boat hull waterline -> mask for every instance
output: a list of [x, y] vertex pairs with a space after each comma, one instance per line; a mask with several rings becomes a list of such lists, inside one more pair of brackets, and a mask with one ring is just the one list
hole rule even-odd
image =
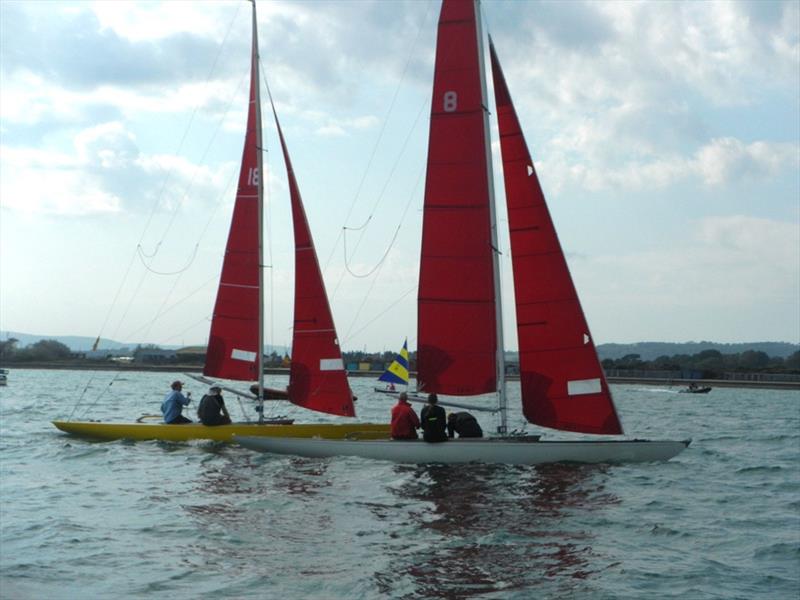
[[236, 435], [234, 441], [246, 448], [263, 452], [321, 458], [340, 456], [351, 456], [402, 463], [444, 463], [448, 464], [474, 462], [530, 465], [536, 464], [570, 462], [577, 463], [622, 463], [667, 461], [688, 447], [690, 440], [678, 441], [637, 440], [607, 441], [539, 441], [536, 437], [505, 438], [457, 439], [441, 443], [427, 443], [421, 440], [380, 440], [257, 438]]
[[174, 425], [162, 423], [130, 423], [53, 421], [53, 425], [60, 430], [70, 434], [91, 439], [108, 440], [126, 439], [139, 441], [150, 440], [176, 441], [203, 440], [210, 440], [222, 442], [232, 442], [235, 435], [260, 437], [265, 436], [299, 437], [309, 438], [313, 437], [339, 439], [358, 437], [360, 439], [385, 439], [389, 434], [389, 425], [373, 423], [314, 423], [283, 425], [248, 423], [236, 423], [228, 425], [208, 426], [197, 423]]

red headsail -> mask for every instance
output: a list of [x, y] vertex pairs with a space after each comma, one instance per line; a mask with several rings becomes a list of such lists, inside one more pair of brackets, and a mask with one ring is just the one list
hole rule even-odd
[[511, 244], [518, 332], [523, 412], [527, 419], [534, 424], [562, 430], [601, 434], [621, 434], [622, 430], [576, 291], [541, 189], [494, 47], [490, 44], [493, 77], [498, 119]]
[[497, 391], [496, 358], [497, 340], [492, 240], [490, 222], [487, 134], [477, 27], [474, 0], [445, 0], [442, 5], [439, 21], [431, 112], [418, 299], [418, 386], [421, 391], [460, 395], [473, 395]]
[[286, 144], [276, 114], [276, 122], [286, 165], [290, 191], [295, 241], [295, 288], [294, 321], [289, 390], [289, 400], [295, 404], [313, 410], [343, 416], [355, 416], [353, 399], [347, 378], [332, 316], [314, 245]]
[[251, 65], [251, 78], [247, 127], [238, 186], [212, 321], [204, 371], [205, 375], [229, 379], [251, 381], [258, 378], [257, 368], [260, 321], [260, 228], [259, 165], [260, 125], [258, 118], [257, 40], [254, 35]]

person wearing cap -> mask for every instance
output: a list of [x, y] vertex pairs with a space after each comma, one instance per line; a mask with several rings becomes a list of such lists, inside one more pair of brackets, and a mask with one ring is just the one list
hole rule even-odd
[[182, 393], [183, 382], [179, 381], [174, 381], [171, 385], [171, 391], [166, 394], [161, 406], [161, 410], [164, 417], [164, 422], [168, 424], [176, 424], [191, 423], [192, 421], [182, 415], [182, 407], [189, 404], [191, 393], [187, 393], [186, 397]]
[[221, 394], [221, 388], [218, 386], [212, 386], [209, 390], [208, 394], [204, 395], [199, 404], [197, 412], [198, 417], [203, 425], [212, 426], [230, 424], [231, 420], [225, 405], [224, 400]]
[[438, 405], [438, 399], [437, 394], [433, 393], [428, 396], [428, 404], [421, 410], [421, 424], [423, 431], [423, 439], [427, 442], [443, 442], [448, 440], [446, 429], [446, 414], [444, 409]]

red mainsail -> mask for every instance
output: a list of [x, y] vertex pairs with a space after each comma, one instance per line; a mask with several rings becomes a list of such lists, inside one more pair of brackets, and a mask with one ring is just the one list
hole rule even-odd
[[418, 387], [420, 391], [459, 395], [474, 395], [497, 391], [497, 335], [487, 147], [487, 129], [475, 5], [474, 0], [451, 0], [443, 2], [439, 21], [431, 113], [418, 297]]
[[295, 280], [294, 321], [289, 389], [289, 399], [292, 403], [312, 410], [349, 417], [355, 416], [353, 399], [347, 378], [332, 316], [314, 245], [286, 144], [276, 114], [275, 119], [284, 156], [289, 183], [295, 242]]
[[490, 43], [491, 57], [509, 223], [515, 292], [523, 413], [531, 423], [555, 429], [598, 434], [622, 434], [622, 429], [574, 285], [553, 224], [494, 48]]
[[213, 314], [204, 372], [207, 376], [238, 380], [252, 381], [258, 378], [259, 342], [261, 294], [260, 290], [261, 268], [260, 232], [261, 204], [259, 193], [260, 163], [260, 127], [258, 105], [257, 40], [254, 34], [252, 51], [248, 119], [237, 192], [216, 301]]

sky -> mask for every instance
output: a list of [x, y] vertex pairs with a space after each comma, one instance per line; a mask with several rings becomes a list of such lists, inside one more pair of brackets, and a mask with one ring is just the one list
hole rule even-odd
[[[800, 2], [580, 2], [488, 1], [481, 3], [485, 29], [493, 39], [595, 342], [680, 341], [800, 341]], [[73, 2], [0, 0], [0, 332], [98, 336], [131, 343], [205, 344], [230, 220], [246, 120], [251, 14], [248, 2]], [[257, 4], [262, 74], [269, 83], [292, 158], [344, 350], [397, 350], [408, 336], [410, 349], [416, 349], [416, 290], [438, 1], [321, 1], [262, 1]], [[267, 342], [287, 346], [291, 341], [293, 253], [286, 175], [269, 110], [265, 109]], [[496, 121], [491, 121], [500, 234], [506, 348], [516, 349], [512, 282]]]

